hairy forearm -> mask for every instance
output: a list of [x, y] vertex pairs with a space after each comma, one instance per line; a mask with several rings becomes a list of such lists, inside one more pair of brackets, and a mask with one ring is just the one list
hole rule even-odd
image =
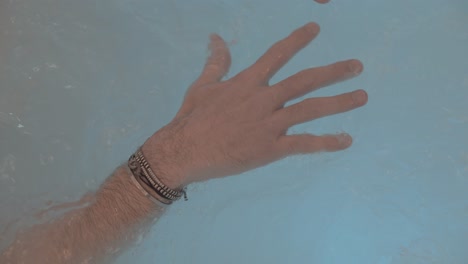
[[120, 253], [123, 248], [127, 247], [145, 230], [149, 228], [151, 223], [163, 213], [164, 207], [157, 205], [142, 194], [130, 179], [130, 172], [126, 166], [121, 166], [105, 181], [97, 192], [94, 200], [89, 206], [69, 212], [61, 218], [51, 222], [39, 225], [18, 236], [13, 244], [0, 257], [0, 263], [36, 263], [44, 261], [51, 263], [95, 263], [102, 263]]
[[72, 236], [77, 238], [75, 244], [71, 248], [80, 248], [79, 244], [83, 244], [83, 251], [88, 256], [99, 256], [101, 252], [107, 252], [107, 254], [118, 252], [130, 242], [134, 241], [141, 233], [142, 229], [148, 228], [150, 223], [157, 218], [163, 213], [163, 207], [159, 207], [142, 194], [130, 180], [128, 168], [121, 166], [111, 178], [104, 183], [97, 193], [95, 202], [90, 206], [84, 209], [82, 213], [82, 219], [77, 224], [79, 227]]

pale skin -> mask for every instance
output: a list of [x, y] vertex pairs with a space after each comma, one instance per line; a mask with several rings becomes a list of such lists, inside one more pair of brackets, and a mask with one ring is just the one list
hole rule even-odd
[[[263, 166], [291, 155], [343, 150], [351, 146], [352, 138], [346, 133], [334, 135], [319, 135], [305, 134], [287, 135], [288, 128], [294, 125], [361, 107], [367, 103], [366, 91], [360, 90], [329, 97], [309, 98], [285, 108], [287, 102], [321, 88], [359, 75], [364, 68], [359, 60], [348, 60], [321, 67], [306, 69], [275, 84], [268, 83], [271, 77], [297, 53], [316, 37], [320, 27], [314, 23], [309, 23], [297, 29], [284, 39], [276, 43], [252, 65], [228, 80], [222, 80], [228, 71], [231, 61], [230, 53], [224, 40], [219, 35], [212, 35], [210, 45], [211, 53], [200, 76], [187, 91], [182, 106], [172, 121], [154, 134], [145, 142], [142, 148], [151, 166], [162, 182], [171, 188], [177, 189], [193, 183], [237, 174]], [[163, 214], [164, 207], [154, 203], [141, 193], [130, 180], [130, 171], [126, 165], [122, 165], [102, 184], [89, 205], [69, 212], [59, 219], [33, 228], [17, 236], [16, 240], [1, 254], [0, 263], [106, 263], [113, 260], [123, 249], [127, 248]]]

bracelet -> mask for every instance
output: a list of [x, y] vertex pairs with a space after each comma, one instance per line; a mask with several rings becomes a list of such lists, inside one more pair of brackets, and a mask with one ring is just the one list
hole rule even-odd
[[148, 193], [136, 179], [132, 172], [130, 175], [131, 180], [136, 187], [140, 190], [143, 195], [147, 197], [153, 202], [156, 204], [164, 206], [170, 205], [169, 204], [155, 197], [154, 197]]
[[185, 200], [187, 199], [185, 188], [181, 190], [173, 190], [166, 186], [159, 180], [150, 167], [143, 154], [141, 148], [137, 152], [130, 156], [128, 162], [128, 166], [132, 172], [135, 178], [140, 180], [151, 189], [159, 196], [158, 200], [166, 204], [171, 204], [172, 202], [177, 200], [184, 196]]

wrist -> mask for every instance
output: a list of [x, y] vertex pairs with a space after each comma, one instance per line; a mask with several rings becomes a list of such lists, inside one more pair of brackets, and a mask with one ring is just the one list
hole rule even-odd
[[166, 153], [168, 153], [165, 149], [160, 142], [157, 142], [151, 137], [144, 143], [141, 149], [147, 161], [157, 178], [166, 186], [173, 190], [179, 190], [185, 187], [188, 183], [184, 181], [185, 178], [182, 173], [180, 169], [180, 163], [177, 167], [177, 158], [171, 156]]

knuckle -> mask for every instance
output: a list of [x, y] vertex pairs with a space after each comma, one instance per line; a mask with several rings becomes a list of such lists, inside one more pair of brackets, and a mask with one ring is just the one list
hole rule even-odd
[[328, 69], [328, 74], [333, 75], [340, 75], [346, 72], [347, 72], [347, 66], [346, 62], [338, 62], [331, 65], [329, 66], [331, 67], [327, 67]]
[[320, 107], [320, 103], [314, 98], [308, 98], [310, 99], [305, 99], [303, 103], [302, 112], [304, 115], [309, 116], [313, 118], [315, 118], [319, 117], [323, 115], [323, 109], [324, 108]]
[[313, 36], [317, 35], [320, 30], [320, 28], [318, 24], [314, 23], [310, 23], [310, 24], [300, 28], [292, 33], [290, 37], [294, 38], [295, 42], [301, 44], [305, 42], [308, 42]]
[[308, 114], [307, 108], [305, 104], [306, 104], [306, 101], [303, 101], [303, 102], [296, 104], [293, 114], [296, 115], [298, 115], [302, 117]]
[[279, 57], [283, 55], [285, 50], [288, 46], [285, 39], [276, 43], [271, 46], [270, 51], [270, 52], [266, 54], [272, 54], [272, 57]]
[[296, 76], [293, 80], [297, 86], [301, 89], [314, 88], [318, 86], [318, 80], [319, 80], [314, 71], [307, 70], [303, 70], [298, 74]]
[[280, 91], [285, 90], [287, 89], [289, 85], [289, 81], [283, 80], [285, 81], [281, 81], [276, 84], [274, 84], [274, 88], [276, 88], [271, 90], [275, 90], [275, 92], [276, 92]]
[[263, 93], [261, 93], [260, 99], [264, 105], [265, 104], [275, 105], [278, 103], [279, 99], [279, 94], [278, 90], [274, 89], [272, 89], [269, 87], [267, 87]]
[[297, 43], [301, 43], [310, 38], [311, 34], [310, 30], [309, 30], [305, 27], [303, 27], [294, 34], [292, 36], [293, 40]]
[[266, 131], [265, 132], [266, 140], [268, 143], [269, 144], [274, 144], [272, 143], [276, 142], [278, 133], [280, 130], [278, 123], [274, 118], [275, 117], [269, 117], [267, 118], [266, 118], [261, 122], [262, 130]]
[[215, 61], [208, 63], [205, 67], [205, 72], [208, 74], [213, 73], [217, 73], [221, 71], [222, 71], [222, 66], [220, 64], [223, 62], [221, 61]]
[[347, 94], [338, 100], [337, 105], [342, 107], [343, 108], [347, 109], [355, 107], [357, 105], [355, 100], [353, 99], [351, 94]]
[[312, 89], [318, 86], [319, 80], [317, 77], [317, 72], [314, 70], [310, 69], [306, 69], [301, 71], [294, 75], [288, 78], [288, 82], [292, 88], [296, 90], [301, 94], [305, 93], [308, 89]]
[[288, 156], [289, 155], [293, 154], [297, 152], [297, 147], [296, 140], [288, 140], [286, 144], [285, 145], [285, 150]]
[[230, 79], [237, 85], [235, 86], [244, 86], [249, 83], [251, 83], [254, 78], [257, 74], [257, 71], [251, 68], [249, 68], [239, 73]]
[[332, 110], [340, 112], [351, 108], [355, 105], [354, 101], [350, 95], [346, 94], [338, 96], [334, 97], [336, 98], [331, 98], [331, 102], [328, 104]]

